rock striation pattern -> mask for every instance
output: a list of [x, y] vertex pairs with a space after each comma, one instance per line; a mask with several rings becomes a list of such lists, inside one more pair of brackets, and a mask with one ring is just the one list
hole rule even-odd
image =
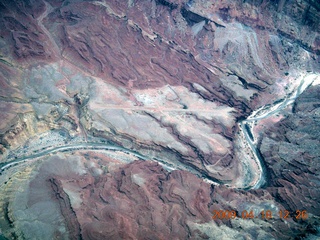
[[287, 209], [304, 209], [313, 214], [318, 215], [320, 191], [319, 190], [319, 147], [318, 149], [320, 139], [319, 132], [319, 102], [320, 104], [319, 85], [307, 89], [296, 101], [290, 114], [284, 119], [266, 130], [265, 135], [261, 140], [260, 149], [268, 168], [271, 177], [268, 183], [268, 190], [277, 200], [282, 202]]
[[[288, 239], [319, 236], [319, 198], [319, 138], [320, 4], [315, 0], [235, 1], [231, 0], [209, 1], [196, 0], [90, 1], [41, 0], [37, 1], [3, 0], [0, 4], [0, 205], [0, 232], [8, 239]], [[311, 74], [315, 80], [293, 103], [255, 122], [253, 126], [242, 128], [241, 124], [248, 116], [262, 108], [271, 111], [275, 105], [295, 93]], [[238, 217], [234, 219], [221, 218], [213, 219], [215, 210], [235, 211]], [[308, 219], [296, 219], [296, 210], [308, 212]], [[257, 218], [242, 219], [243, 211], [253, 212]], [[261, 219], [261, 213], [269, 210], [273, 213], [272, 219]], [[290, 218], [279, 217], [279, 211], [290, 211]], [[262, 174], [265, 179], [262, 186], [256, 184]], [[247, 129], [250, 141], [246, 137], [243, 129]]]

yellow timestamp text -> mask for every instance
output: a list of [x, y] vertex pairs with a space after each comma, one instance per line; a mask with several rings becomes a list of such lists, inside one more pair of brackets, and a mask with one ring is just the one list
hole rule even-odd
[[240, 212], [239, 211], [231, 210], [213, 210], [212, 220], [223, 219], [233, 219], [237, 218], [246, 219], [250, 219], [259, 218], [265, 220], [269, 220], [273, 218], [287, 219], [292, 218], [299, 220], [305, 220], [308, 218], [308, 214], [306, 210], [296, 210], [295, 212], [291, 212], [286, 210], [279, 210], [279, 211], [275, 213], [270, 210], [264, 210], [260, 212], [257, 214], [252, 210], [244, 210]]

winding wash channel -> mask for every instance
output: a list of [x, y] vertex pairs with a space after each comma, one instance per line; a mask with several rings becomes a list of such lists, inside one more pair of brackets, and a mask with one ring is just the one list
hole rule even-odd
[[[252, 130], [255, 123], [260, 120], [275, 114], [294, 102], [297, 97], [310, 85], [319, 77], [314, 74], [310, 74], [301, 78], [301, 82], [294, 92], [290, 94], [281, 100], [276, 101], [274, 104], [264, 106], [255, 111], [245, 120], [239, 122], [239, 126], [246, 142], [250, 148], [259, 172], [259, 176], [253, 185], [248, 185], [243, 188], [245, 189], [259, 189], [265, 182], [266, 170], [262, 158], [256, 148], [256, 139]], [[221, 183], [213, 181], [203, 174], [192, 168], [181, 163], [172, 164], [159, 158], [145, 156], [137, 152], [121, 147], [99, 142], [71, 142], [71, 143], [54, 147], [46, 147], [25, 156], [19, 157], [12, 157], [8, 158], [6, 163], [0, 164], [0, 175], [7, 169], [20, 163], [40, 158], [54, 153], [70, 151], [82, 150], [95, 151], [93, 150], [116, 151], [121, 151], [133, 155], [139, 159], [146, 160], [153, 160], [159, 162], [166, 170], [170, 171], [179, 169], [188, 171], [201, 177], [208, 182], [216, 185]]]
[[[62, 146], [53, 147], [49, 149], [45, 149], [36, 153], [29, 155], [17, 158], [13, 160], [7, 162], [0, 165], [0, 174], [7, 169], [20, 163], [21, 163], [48, 155], [60, 152], [67, 152], [79, 150], [85, 150], [92, 151], [96, 150], [113, 151], [121, 151], [133, 155], [139, 159], [144, 160], [153, 160], [159, 162], [165, 169], [169, 171], [176, 170], [183, 170], [188, 171], [194, 174], [199, 175], [197, 171], [189, 167], [182, 164], [176, 165], [167, 162], [161, 159], [153, 157], [151, 158], [143, 155], [134, 151], [121, 147], [115, 146], [110, 144], [95, 142], [80, 142], [78, 143], [67, 144]], [[213, 182], [211, 183], [218, 184]]]
[[260, 173], [258, 179], [253, 186], [246, 187], [246, 189], [257, 189], [261, 187], [266, 181], [265, 179], [266, 171], [263, 160], [260, 154], [257, 150], [256, 145], [257, 141], [252, 130], [254, 125], [258, 121], [269, 117], [276, 114], [285, 108], [289, 105], [294, 103], [295, 99], [309, 86], [319, 77], [313, 73], [309, 75], [301, 76], [299, 85], [294, 92], [291, 93], [284, 97], [283, 99], [275, 101], [273, 104], [264, 106], [253, 112], [247, 119], [240, 122], [239, 126], [242, 131], [247, 142], [250, 147], [254, 157]]

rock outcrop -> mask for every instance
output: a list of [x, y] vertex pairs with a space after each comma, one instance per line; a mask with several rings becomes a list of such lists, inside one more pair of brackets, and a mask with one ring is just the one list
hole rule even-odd
[[265, 130], [265, 134], [261, 139], [260, 150], [267, 165], [268, 171], [272, 177], [268, 181], [268, 191], [289, 210], [293, 211], [301, 209], [305, 209], [311, 214], [318, 215], [320, 191], [319, 188], [319, 159], [320, 155], [319, 148], [320, 139], [319, 130], [319, 121], [320, 87], [317, 85], [311, 87], [298, 97], [293, 107], [292, 112], [284, 119]]
[[[15, 239], [270, 239], [288, 239], [319, 236], [319, 108], [319, 84], [315, 82], [291, 104], [256, 122], [244, 128], [251, 132], [248, 140], [239, 123], [261, 107], [272, 106], [292, 95], [307, 77], [320, 75], [320, 4], [315, 0], [236, 1], [230, 0], [208, 1], [195, 0], [89, 1], [40, 0], [36, 1], [0, 1], [0, 207], [0, 228], [5, 237]], [[236, 219], [224, 217], [214, 219], [214, 210], [237, 212]], [[261, 188], [253, 190], [262, 175], [266, 178]], [[266, 210], [272, 212], [272, 218], [266, 220]], [[297, 218], [297, 211], [305, 211], [303, 217]], [[255, 217], [242, 218], [252, 212]]]

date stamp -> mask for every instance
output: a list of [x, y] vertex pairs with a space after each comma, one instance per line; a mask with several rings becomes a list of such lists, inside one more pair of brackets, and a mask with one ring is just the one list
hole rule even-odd
[[273, 218], [278, 218], [286, 220], [286, 219], [293, 218], [299, 220], [305, 220], [308, 218], [308, 214], [306, 210], [297, 210], [294, 212], [290, 212], [286, 210], [281, 210], [275, 213], [270, 210], [264, 210], [257, 214], [255, 214], [253, 210], [243, 210], [242, 212], [238, 212], [234, 210], [213, 210], [213, 214], [212, 219], [214, 220], [221, 219], [234, 219], [238, 218], [245, 219], [251, 219], [258, 218], [264, 220], [269, 220]]

